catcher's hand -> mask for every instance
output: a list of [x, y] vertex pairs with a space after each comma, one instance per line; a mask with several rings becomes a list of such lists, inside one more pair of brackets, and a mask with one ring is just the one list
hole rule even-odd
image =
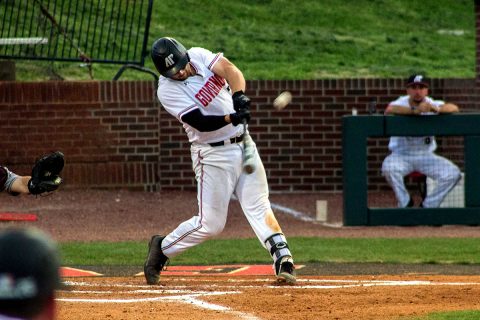
[[41, 193], [55, 191], [59, 187], [62, 182], [62, 178], [59, 176], [64, 166], [64, 154], [59, 151], [54, 152], [44, 156], [38, 160], [36, 162], [32, 169], [31, 179], [28, 183], [28, 188], [30, 193], [34, 195], [43, 194]]

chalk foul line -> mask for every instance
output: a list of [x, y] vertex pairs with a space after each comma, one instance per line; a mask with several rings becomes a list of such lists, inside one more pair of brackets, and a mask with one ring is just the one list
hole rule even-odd
[[[107, 287], [131, 289], [133, 290], [114, 291], [110, 290], [106, 291], [96, 290], [59, 290], [69, 294], [140, 294], [174, 294], [170, 295], [144, 298], [111, 298], [107, 299], [99, 298], [57, 298], [56, 301], [79, 303], [97, 303], [101, 304], [110, 303], [133, 303], [156, 302], [176, 302], [191, 305], [202, 309], [225, 313], [246, 320], [261, 320], [261, 318], [251, 314], [235, 310], [228, 307], [204, 301], [199, 298], [203, 297], [242, 293], [241, 288], [248, 289], [252, 288], [257, 289], [265, 288], [274, 289], [285, 289], [285, 286], [273, 286], [266, 283], [272, 281], [269, 279], [254, 279], [250, 280], [234, 279], [230, 279], [226, 285], [216, 284], [215, 287], [217, 290], [224, 289], [224, 291], [196, 291], [192, 290], [192, 286], [174, 285], [165, 290], [157, 289], [145, 289], [153, 287], [142, 285], [120, 284], [109, 284], [67, 281], [63, 283], [67, 286], [86, 287]], [[341, 289], [359, 287], [400, 286], [479, 286], [480, 282], [444, 282], [425, 280], [358, 280], [336, 279], [298, 279], [298, 285], [292, 286], [288, 286], [288, 290], [295, 289]], [[262, 282], [265, 284], [253, 285], [248, 283]], [[188, 282], [192, 282], [191, 278]], [[211, 284], [207, 287], [211, 288]]]

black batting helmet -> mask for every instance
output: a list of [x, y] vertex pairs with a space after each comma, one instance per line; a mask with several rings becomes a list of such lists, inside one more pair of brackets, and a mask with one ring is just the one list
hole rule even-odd
[[157, 40], [153, 43], [151, 52], [151, 56], [153, 61], [156, 68], [160, 73], [162, 75], [166, 77], [171, 77], [179, 71], [185, 68], [190, 59], [189, 58], [187, 51], [183, 45], [176, 40], [168, 37], [164, 37]]

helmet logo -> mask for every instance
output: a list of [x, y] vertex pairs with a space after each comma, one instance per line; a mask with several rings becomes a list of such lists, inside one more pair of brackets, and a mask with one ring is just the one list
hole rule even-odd
[[422, 75], [419, 75], [415, 76], [415, 77], [413, 81], [414, 82], [422, 82], [423, 78], [423, 77]]
[[168, 55], [165, 59], [165, 64], [167, 68], [175, 64], [173, 58], [173, 54]]

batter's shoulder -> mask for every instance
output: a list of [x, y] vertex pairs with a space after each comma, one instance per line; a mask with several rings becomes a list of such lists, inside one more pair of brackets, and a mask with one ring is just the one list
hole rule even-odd
[[209, 50], [204, 48], [198, 47], [193, 47], [188, 50], [188, 53], [191, 59], [199, 58], [199, 57], [211, 55], [213, 53]]
[[187, 51], [190, 57], [191, 62], [198, 68], [202, 68], [204, 67], [210, 69], [213, 64], [219, 59], [219, 57], [223, 56], [223, 53], [214, 53], [209, 50], [202, 48], [198, 47], [194, 47]]

